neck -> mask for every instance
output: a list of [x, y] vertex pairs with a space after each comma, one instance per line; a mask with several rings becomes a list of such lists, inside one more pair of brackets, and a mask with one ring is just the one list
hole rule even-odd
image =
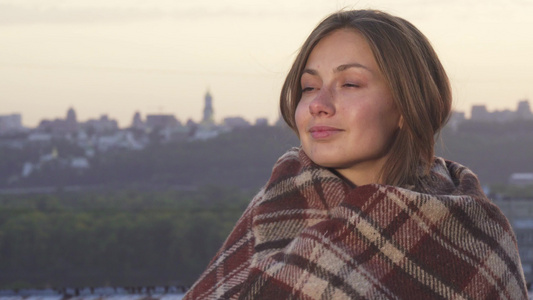
[[385, 156], [373, 161], [363, 162], [351, 167], [347, 168], [338, 168], [335, 170], [345, 178], [357, 186], [365, 185], [370, 184], [382, 184], [381, 180], [379, 175], [385, 161]]

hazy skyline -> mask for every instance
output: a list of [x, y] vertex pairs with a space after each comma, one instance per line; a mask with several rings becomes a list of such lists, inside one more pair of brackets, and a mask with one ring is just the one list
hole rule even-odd
[[200, 121], [204, 95], [209, 88], [214, 100], [215, 120], [220, 121], [225, 117], [242, 116], [251, 121], [259, 117], [266, 117], [272, 122], [278, 118], [278, 96], [282, 82], [297, 50], [310, 31], [326, 15], [343, 7], [381, 9], [409, 20], [430, 39], [448, 72], [454, 92], [455, 109], [469, 113], [471, 105], [486, 104], [489, 110], [504, 109], [515, 110], [518, 100], [530, 98], [533, 82], [533, 35], [530, 30], [533, 26], [533, 1], [416, 1], [341, 1], [321, 0], [223, 1], [207, 0], [190, 2], [134, 0], [122, 1], [0, 0], [0, 85], [1, 97], [0, 114], [22, 113], [24, 125], [35, 126], [40, 120], [64, 117], [68, 108], [73, 107], [81, 121], [107, 114], [118, 121], [121, 127], [129, 125], [135, 112], [173, 114], [183, 122], [189, 119]]

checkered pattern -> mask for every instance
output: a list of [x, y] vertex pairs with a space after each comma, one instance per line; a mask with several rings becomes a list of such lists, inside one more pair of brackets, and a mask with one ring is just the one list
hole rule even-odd
[[476, 176], [463, 166], [436, 158], [432, 171], [417, 187], [403, 188], [376, 184], [354, 187], [327, 169], [315, 165], [300, 149], [294, 148], [279, 159], [274, 168], [270, 181], [253, 200], [220, 250], [198, 281], [183, 299], [429, 299], [528, 299], [514, 235], [505, 217], [482, 193]]

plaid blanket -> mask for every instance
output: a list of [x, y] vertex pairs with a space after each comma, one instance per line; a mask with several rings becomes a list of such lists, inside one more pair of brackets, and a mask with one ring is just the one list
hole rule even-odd
[[393, 299], [528, 299], [515, 238], [508, 222], [497, 207], [486, 198], [475, 175], [468, 169], [455, 163], [436, 158], [430, 175], [417, 187], [405, 188], [373, 184], [355, 187], [329, 170], [315, 165], [299, 148], [294, 148], [281, 157], [274, 167], [271, 179], [252, 201], [219, 251], [199, 279], [185, 295], [184, 299]]

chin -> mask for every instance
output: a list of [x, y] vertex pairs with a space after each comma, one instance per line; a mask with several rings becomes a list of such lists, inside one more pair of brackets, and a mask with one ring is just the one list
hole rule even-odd
[[338, 168], [342, 166], [342, 164], [343, 163], [339, 162], [332, 157], [316, 156], [318, 155], [312, 156], [310, 156], [308, 155], [311, 160], [316, 164], [323, 167], [328, 168]]

